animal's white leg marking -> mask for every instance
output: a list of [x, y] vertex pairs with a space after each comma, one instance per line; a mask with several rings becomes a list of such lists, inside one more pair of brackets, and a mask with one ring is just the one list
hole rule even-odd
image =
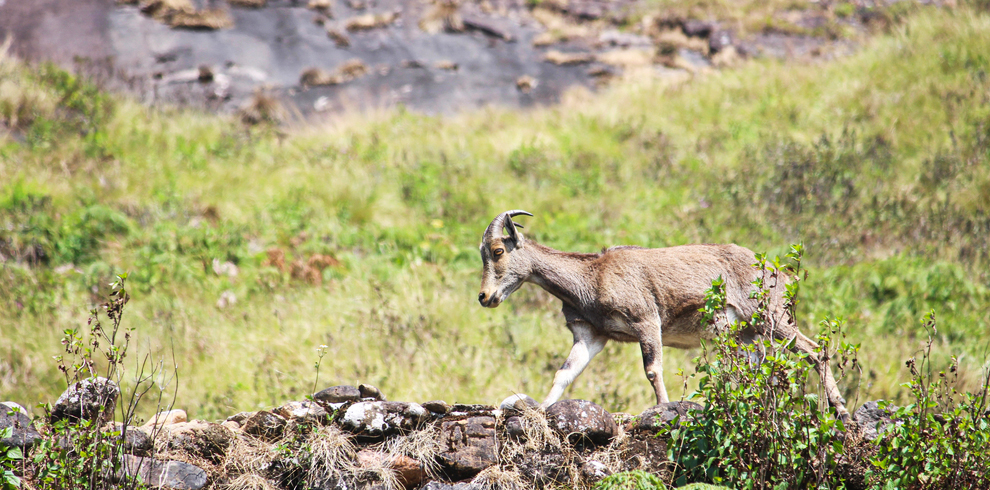
[[551, 390], [542, 404], [544, 408], [557, 401], [562, 395], [567, 386], [573, 382], [576, 378], [586, 367], [592, 358], [602, 350], [607, 342], [606, 338], [595, 335], [590, 325], [584, 322], [576, 321], [568, 325], [573, 334], [574, 342], [568, 357], [563, 366], [556, 372]]

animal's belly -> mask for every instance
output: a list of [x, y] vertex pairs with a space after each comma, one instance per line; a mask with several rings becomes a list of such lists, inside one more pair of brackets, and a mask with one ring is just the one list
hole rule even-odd
[[629, 324], [621, 314], [613, 314], [606, 319], [603, 323], [605, 334], [609, 339], [622, 342], [640, 342], [639, 333]]

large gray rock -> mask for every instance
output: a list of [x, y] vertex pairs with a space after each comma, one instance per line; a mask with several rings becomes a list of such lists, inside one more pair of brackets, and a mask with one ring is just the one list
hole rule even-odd
[[93, 420], [99, 422], [106, 422], [112, 418], [115, 405], [120, 393], [120, 388], [114, 381], [101, 377], [86, 379], [73, 384], [61, 395], [53, 406], [50, 418], [52, 422], [67, 420], [71, 422], [77, 422], [83, 420]]
[[425, 422], [430, 416], [430, 412], [417, 403], [399, 402], [369, 401], [356, 403], [348, 407], [340, 421], [340, 426], [356, 435], [375, 438], [415, 429]]
[[457, 420], [448, 420], [441, 422], [440, 433], [440, 442], [441, 452], [438, 459], [447, 469], [447, 473], [459, 478], [469, 478], [496, 463], [495, 416], [479, 415]]
[[5, 447], [17, 447], [23, 449], [29, 448], [37, 442], [41, 440], [41, 435], [34, 427], [32, 421], [23, 408], [18, 404], [10, 402], [0, 403], [0, 430], [8, 428], [12, 428], [12, 432], [11, 436], [0, 440], [0, 448]]
[[332, 404], [355, 401], [361, 400], [361, 392], [358, 387], [346, 385], [340, 385], [327, 388], [313, 395], [313, 399], [321, 403]]
[[879, 407], [878, 401], [871, 401], [864, 404], [854, 412], [852, 419], [856, 424], [860, 434], [863, 439], [872, 441], [878, 438], [890, 424], [894, 423], [891, 417], [892, 413], [889, 409], [883, 409]]
[[309, 424], [314, 424], [327, 419], [328, 413], [322, 406], [317, 403], [309, 401], [293, 401], [273, 410], [273, 412], [288, 420], [293, 420], [298, 423]]
[[550, 426], [555, 429], [573, 443], [588, 441], [601, 445], [606, 444], [617, 435], [619, 430], [610, 413], [595, 403], [584, 400], [564, 400], [555, 403], [547, 408], [546, 416]]
[[675, 420], [686, 420], [689, 416], [689, 411], [699, 411], [703, 409], [701, 405], [697, 403], [686, 401], [678, 401], [658, 404], [642, 412], [635, 420], [635, 429], [639, 431], [646, 431], [655, 432], [671, 423]]
[[206, 486], [208, 479], [206, 471], [192, 464], [176, 461], [163, 461], [131, 455], [124, 455], [124, 471], [128, 476], [135, 477], [140, 481], [152, 487], [180, 490], [198, 490]]

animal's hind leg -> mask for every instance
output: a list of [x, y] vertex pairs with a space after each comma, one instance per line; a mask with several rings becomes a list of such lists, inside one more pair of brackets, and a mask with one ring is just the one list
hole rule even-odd
[[[840, 392], [831, 369], [820, 353], [814, 352], [818, 345], [795, 328], [793, 339], [795, 350], [808, 354], [808, 359], [813, 365], [820, 378], [825, 391], [826, 397], [830, 404], [835, 408], [838, 415], [842, 420], [848, 420], [850, 416], [849, 412], [845, 407], [845, 402]], [[779, 330], [774, 330], [774, 337], [779, 338], [791, 339]]]
[[643, 358], [644, 368], [647, 378], [651, 383], [655, 391], [657, 404], [670, 402], [663, 381], [662, 356], [662, 341], [660, 323], [658, 322], [645, 325], [641, 331], [643, 335], [640, 340], [640, 345]]

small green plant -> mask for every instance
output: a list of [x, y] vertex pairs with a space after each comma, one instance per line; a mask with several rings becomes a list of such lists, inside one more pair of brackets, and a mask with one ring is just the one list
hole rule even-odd
[[[12, 490], [20, 488], [20, 479], [14, 472], [17, 463], [23, 459], [23, 455], [21, 449], [17, 447], [7, 447], [0, 450], [0, 481], [0, 490]], [[0, 429], [0, 439], [8, 438], [12, 436], [13, 430], [12, 426]]]
[[[704, 410], [668, 429], [668, 456], [675, 464], [673, 481], [677, 486], [693, 482], [708, 482], [743, 489], [783, 488], [837, 488], [842, 486], [837, 471], [837, 458], [845, 449], [836, 432], [844, 430], [843, 423], [824, 410], [822, 395], [809, 389], [807, 381], [812, 370], [804, 355], [790, 353], [787, 342], [765, 339], [749, 344], [740, 343], [735, 334], [750, 326], [761, 332], [780, 320], [770, 317], [770, 286], [791, 275], [784, 297], [787, 309], [792, 318], [802, 275], [801, 262], [803, 248], [796, 244], [783, 262], [778, 258], [768, 260], [765, 254], [757, 254], [757, 267], [764, 272], [754, 281], [758, 309], [751, 318], [731, 325], [729, 335], [720, 335], [706, 346], [703, 356], [697, 359], [697, 369], [702, 375], [698, 390], [688, 398], [704, 399], [706, 406]], [[725, 299], [723, 281], [719, 277], [707, 292], [702, 312], [706, 321], [711, 322], [723, 311]], [[839, 344], [847, 358], [853, 358], [857, 346]], [[827, 320], [821, 324], [832, 329], [838, 325], [835, 321]], [[819, 336], [820, 350], [824, 342], [828, 335]]]
[[[934, 372], [931, 360], [931, 348], [937, 332], [936, 314], [932, 310], [921, 322], [929, 337], [920, 359], [911, 358], [906, 362], [913, 379], [904, 385], [912, 394], [915, 402], [893, 410], [892, 418], [894, 422], [877, 442], [877, 454], [870, 460], [873, 468], [869, 475], [873, 489], [919, 488], [924, 489], [990, 488], [990, 414], [988, 410], [988, 393], [990, 389], [990, 370], [984, 370], [982, 388], [975, 393], [959, 393], [955, 387], [959, 373], [957, 360], [954, 355], [947, 371]], [[894, 409], [886, 404], [881, 404], [881, 408]]]
[[632, 471], [617, 473], [604, 478], [595, 485], [594, 490], [665, 490], [668, 488], [658, 476], [649, 473], [641, 470], [634, 470]]

